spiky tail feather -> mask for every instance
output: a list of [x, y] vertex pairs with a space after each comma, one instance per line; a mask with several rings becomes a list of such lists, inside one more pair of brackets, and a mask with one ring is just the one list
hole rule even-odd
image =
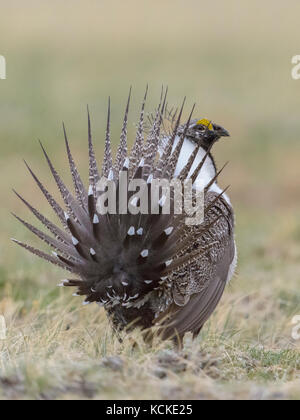
[[[185, 137], [185, 131], [181, 136], [173, 153], [172, 148], [181, 120], [184, 102], [179, 112], [168, 111], [174, 126], [173, 132], [163, 153], [159, 155], [160, 142], [163, 117], [166, 113], [166, 91], [162, 96], [146, 140], [144, 134], [144, 116], [147, 88], [143, 102], [135, 141], [129, 156], [127, 149], [127, 127], [131, 90], [127, 103], [118, 151], [114, 163], [112, 157], [110, 127], [110, 100], [109, 104], [102, 171], [98, 170], [93, 144], [90, 115], [88, 110], [89, 189], [85, 188], [71, 153], [65, 127], [63, 127], [68, 160], [74, 186], [75, 196], [68, 189], [55, 169], [45, 149], [41, 146], [47, 162], [64, 202], [66, 212], [57, 202], [39, 180], [26, 162], [27, 168], [61, 222], [64, 230], [57, 227], [41, 214], [20, 195], [16, 194], [43, 225], [49, 230], [53, 238], [16, 216], [28, 229], [56, 251], [51, 256], [19, 241], [14, 241], [32, 253], [78, 276], [81, 279], [65, 280], [59, 285], [77, 287], [77, 295], [86, 296], [84, 303], [98, 302], [109, 310], [117, 305], [127, 308], [138, 307], [144, 304], [154, 290], [159, 293], [172, 273], [190, 264], [202, 252], [207, 252], [206, 248], [200, 248], [193, 252], [183, 255], [189, 244], [193, 242], [193, 233], [184, 232], [184, 240], [180, 240], [183, 232], [183, 215], [168, 214], [128, 215], [119, 214], [118, 209], [116, 215], [100, 215], [96, 208], [96, 201], [100, 197], [96, 187], [101, 175], [114, 179], [118, 183], [120, 170], [128, 171], [129, 179], [140, 178], [147, 180], [148, 194], [154, 179], [161, 177], [172, 180]], [[197, 156], [194, 152], [179, 177], [181, 181], [185, 180]], [[208, 152], [191, 177], [195, 180], [207, 158]], [[204, 224], [201, 229], [202, 234], [212, 226]], [[207, 194], [214, 177], [205, 190]], [[186, 128], [188, 129], [191, 113]]]

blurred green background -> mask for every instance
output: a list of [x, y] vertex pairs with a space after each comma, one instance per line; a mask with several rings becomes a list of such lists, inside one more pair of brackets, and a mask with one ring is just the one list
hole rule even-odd
[[[236, 291], [270, 290], [274, 280], [286, 299], [299, 295], [299, 242], [300, 238], [299, 187], [300, 82], [291, 78], [291, 57], [300, 53], [299, 38], [300, 3], [296, 0], [285, 2], [274, 0], [243, 2], [236, 0], [221, 1], [171, 0], [157, 1], [118, 0], [28, 1], [0, 1], [0, 54], [5, 56], [7, 63], [7, 80], [0, 80], [0, 165], [1, 169], [0, 186], [0, 292], [3, 297], [13, 293], [15, 298], [34, 300], [45, 290], [52, 290], [58, 277], [51, 268], [15, 246], [8, 240], [11, 236], [37, 243], [29, 233], [10, 216], [11, 210], [28, 220], [32, 218], [10, 190], [14, 187], [48, 215], [47, 205], [21, 162], [24, 157], [52, 191], [56, 191], [36, 139], [42, 140], [62, 175], [70, 179], [66, 163], [61, 122], [66, 124], [74, 155], [83, 174], [87, 180], [87, 136], [86, 103], [90, 106], [97, 153], [101, 161], [107, 98], [112, 96], [113, 139], [117, 142], [129, 86], [133, 85], [133, 99], [130, 116], [130, 134], [134, 135], [134, 126], [146, 84], [150, 85], [149, 111], [157, 102], [162, 84], [169, 86], [169, 103], [177, 105], [187, 96], [186, 116], [195, 101], [197, 117], [206, 117], [230, 130], [231, 138], [222, 140], [214, 150], [219, 165], [231, 160], [220, 183], [224, 186], [231, 184], [231, 195], [237, 217], [237, 236], [240, 253], [239, 276], [232, 286]], [[295, 311], [300, 301], [296, 299], [293, 307]]]

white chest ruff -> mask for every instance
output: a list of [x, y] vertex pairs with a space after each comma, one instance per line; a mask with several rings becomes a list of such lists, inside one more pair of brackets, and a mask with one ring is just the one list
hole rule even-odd
[[[187, 164], [190, 157], [196, 147], [195, 143], [186, 138], [185, 140], [180, 154], [175, 172], [175, 176], [178, 176], [181, 171]], [[208, 156], [196, 180], [194, 187], [196, 188], [196, 183], [199, 182], [199, 185], [206, 186], [212, 179], [216, 174], [216, 170], [211, 158]], [[188, 176], [191, 176], [194, 171], [200, 163], [207, 152], [202, 148], [200, 148]], [[215, 183], [210, 187], [210, 191], [220, 194], [223, 190]], [[173, 150], [174, 151], [179, 140], [179, 137], [177, 136], [174, 141]], [[223, 196], [226, 201], [230, 204], [230, 199], [225, 193]]]

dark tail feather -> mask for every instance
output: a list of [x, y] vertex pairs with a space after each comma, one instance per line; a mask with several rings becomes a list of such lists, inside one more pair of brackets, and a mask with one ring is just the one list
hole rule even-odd
[[51, 172], [53, 176], [66, 206], [69, 212], [74, 218], [76, 220], [81, 221], [78, 223], [83, 223], [86, 218], [86, 213], [83, 208], [79, 206], [77, 202], [63, 182], [52, 164], [52, 163], [41, 142], [39, 142]]
[[178, 161], [182, 148], [184, 140], [186, 136], [186, 133], [189, 127], [193, 112], [194, 112], [195, 105], [193, 105], [193, 107], [189, 116], [189, 118], [186, 124], [183, 132], [174, 151], [171, 155], [168, 162], [165, 173], [167, 179], [173, 178], [174, 174]]
[[152, 170], [153, 162], [156, 156], [158, 148], [159, 139], [160, 131], [162, 123], [162, 118], [166, 102], [168, 90], [167, 88], [164, 94], [164, 88], [162, 87], [160, 102], [156, 112], [156, 115], [151, 129], [144, 147], [143, 155], [145, 163], [144, 164], [144, 178], [146, 179]]
[[119, 172], [120, 171], [127, 156], [127, 132], [128, 118], [129, 108], [131, 96], [131, 88], [130, 88], [124, 117], [122, 130], [121, 134], [119, 147], [117, 152], [115, 164], [115, 174], [117, 178]]
[[187, 98], [184, 98], [178, 117], [175, 126], [173, 130], [173, 134], [172, 135], [167, 143], [167, 144], [158, 163], [155, 175], [155, 179], [161, 177], [165, 168], [166, 162], [169, 158], [171, 155], [175, 139], [178, 133], [178, 130], [180, 123], [184, 107], [186, 99]]
[[194, 171], [191, 177], [193, 185], [196, 180], [208, 157], [211, 151], [211, 149], [213, 145], [210, 145], [206, 153], [201, 161], [197, 167]]
[[29, 251], [31, 253], [63, 269], [69, 271], [73, 273], [79, 273], [70, 265], [72, 264], [66, 261], [64, 262], [60, 259], [58, 255], [53, 257], [35, 248], [17, 240], [12, 238], [12, 241]]
[[82, 208], [86, 209], [87, 197], [87, 193], [80, 176], [78, 171], [71, 153], [64, 123], [63, 122], [63, 127], [65, 142], [68, 158], [70, 169], [72, 176], [75, 191], [76, 197]]
[[130, 157], [130, 168], [129, 175], [132, 176], [133, 172], [133, 168], [135, 168], [136, 167], [138, 162], [140, 162], [143, 148], [144, 138], [144, 117], [145, 107], [148, 91], [148, 85], [147, 85], [144, 97], [140, 114], [140, 118], [137, 130], [135, 142], [132, 149]]
[[28, 229], [48, 245], [54, 249], [54, 250], [63, 254], [68, 258], [69, 257], [76, 260], [76, 256], [78, 259], [78, 254], [73, 250], [71, 246], [66, 245], [63, 243], [52, 238], [41, 231], [29, 223], [25, 221], [13, 213], [11, 214], [18, 220]]
[[228, 162], [226, 162], [223, 166], [216, 174], [212, 179], [206, 186], [205, 188], [205, 192], [208, 192], [211, 187], [217, 180], [220, 175], [228, 164]]
[[98, 168], [93, 145], [91, 127], [91, 122], [89, 109], [87, 106], [88, 124], [88, 137], [89, 159], [89, 180], [94, 192], [94, 196], [96, 197], [96, 186], [100, 179]]
[[105, 146], [103, 163], [102, 170], [102, 176], [106, 177], [107, 178], [109, 174], [109, 172], [112, 168], [113, 165], [112, 160], [111, 142], [110, 127], [110, 119], [111, 113], [110, 96], [108, 102], [107, 124], [106, 131]]
[[67, 228], [67, 226], [64, 215], [64, 211], [55, 200], [42, 184], [34, 173], [29, 166], [25, 160], [24, 162], [25, 164], [30, 173], [35, 181], [47, 200], [50, 205], [59, 218], [64, 227]]
[[66, 244], [67, 244], [69, 239], [67, 234], [55, 225], [33, 207], [20, 195], [14, 190], [13, 189], [14, 192], [17, 196], [29, 209], [40, 222], [55, 236], [55, 238]]

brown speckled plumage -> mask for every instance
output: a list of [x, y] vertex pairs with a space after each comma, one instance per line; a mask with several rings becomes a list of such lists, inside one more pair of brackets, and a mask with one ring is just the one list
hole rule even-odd
[[[214, 124], [213, 129], [201, 127], [190, 117], [186, 124], [180, 125], [182, 111], [168, 114], [173, 131], [167, 135], [163, 129], [163, 122], [166, 111], [166, 94], [162, 94], [159, 106], [154, 114], [152, 126], [145, 134], [144, 125], [145, 94], [135, 140], [131, 153], [127, 152], [127, 126], [131, 92], [126, 107], [120, 141], [115, 162], [112, 158], [110, 132], [110, 102], [109, 106], [102, 171], [98, 170], [93, 144], [90, 117], [88, 113], [89, 179], [89, 189], [85, 188], [72, 157], [65, 129], [65, 143], [74, 186], [75, 196], [66, 186], [54, 168], [50, 159], [42, 146], [45, 157], [64, 202], [66, 210], [52, 197], [26, 163], [28, 170], [60, 220], [64, 229], [59, 228], [43, 216], [21, 196], [16, 194], [50, 232], [50, 236], [16, 216], [18, 220], [54, 250], [54, 255], [48, 254], [19, 241], [13, 240], [34, 254], [74, 274], [77, 278], [63, 281], [62, 286], [77, 287], [77, 295], [85, 296], [84, 304], [96, 302], [105, 308], [116, 329], [126, 329], [128, 325], [148, 328], [158, 324], [162, 338], [181, 337], [190, 330], [196, 336], [219, 302], [231, 272], [235, 257], [233, 209], [223, 194], [211, 189], [213, 182], [208, 182], [205, 191], [205, 220], [201, 225], [189, 227], [184, 224], [184, 215], [167, 214], [145, 215], [100, 215], [95, 207], [99, 195], [97, 184], [101, 175], [110, 176], [118, 182], [119, 170], [127, 171], [130, 178], [141, 178], [148, 181], [147, 187], [150, 192], [152, 177], [173, 179], [179, 160], [179, 155], [184, 152], [184, 145], [187, 139], [197, 144], [197, 150], [192, 153], [188, 162], [180, 171], [179, 179], [186, 180], [201, 148], [205, 151], [202, 163], [197, 164], [191, 177], [195, 181], [207, 160], [213, 161], [210, 151], [213, 145], [220, 137], [229, 134], [221, 127]], [[165, 146], [161, 152], [163, 142]]]

